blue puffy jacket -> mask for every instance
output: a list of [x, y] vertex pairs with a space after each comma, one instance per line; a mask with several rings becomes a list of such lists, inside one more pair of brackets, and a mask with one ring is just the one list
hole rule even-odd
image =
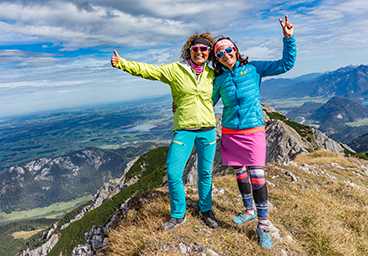
[[277, 61], [251, 61], [245, 65], [241, 66], [238, 60], [231, 72], [228, 68], [223, 68], [223, 73], [215, 78], [212, 99], [215, 106], [221, 96], [224, 107], [222, 115], [222, 126], [229, 129], [236, 130], [240, 130], [258, 127], [264, 125], [263, 119], [263, 115], [260, 102], [260, 85], [262, 77], [277, 75], [289, 71], [294, 65], [296, 57], [296, 48], [294, 36], [290, 38], [283, 38], [283, 58]]

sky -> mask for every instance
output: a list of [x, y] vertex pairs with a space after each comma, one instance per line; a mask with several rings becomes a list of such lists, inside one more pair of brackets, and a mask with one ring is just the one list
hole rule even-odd
[[134, 77], [123, 71], [111, 67], [110, 59], [116, 49], [121, 57], [129, 60], [159, 65], [180, 60], [180, 51], [186, 39], [196, 32], [203, 33], [208, 29], [216, 36], [228, 36], [237, 44], [241, 54], [249, 56], [249, 60], [276, 60], [281, 58], [283, 33], [278, 19], [287, 15], [294, 26], [294, 34], [297, 44], [297, 59], [294, 68], [279, 78], [292, 78], [311, 73], [331, 71], [350, 65], [368, 65], [368, 4], [366, 0], [295, 0], [291, 1], [269, 0], [204, 1], [185, 0], [56, 0], [0, 0], [0, 118], [48, 110], [153, 97], [170, 93], [169, 86], [160, 82]]

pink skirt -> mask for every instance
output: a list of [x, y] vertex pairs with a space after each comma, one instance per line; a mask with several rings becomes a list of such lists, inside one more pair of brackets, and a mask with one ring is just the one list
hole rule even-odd
[[222, 134], [221, 143], [221, 152], [223, 165], [228, 166], [265, 166], [266, 152], [266, 133], [263, 131], [253, 133], [231, 134]]

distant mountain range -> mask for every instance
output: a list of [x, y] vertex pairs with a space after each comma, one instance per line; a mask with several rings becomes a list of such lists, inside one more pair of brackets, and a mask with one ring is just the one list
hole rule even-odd
[[333, 97], [325, 104], [319, 108], [312, 114], [310, 118], [318, 121], [321, 123], [321, 127], [324, 128], [324, 126], [329, 127], [331, 123], [337, 124], [349, 122], [354, 122], [361, 119], [368, 117], [368, 108], [360, 103], [350, 99], [341, 97]]
[[[284, 115], [295, 121], [308, 125], [313, 125], [330, 137], [335, 140], [347, 144], [359, 153], [368, 150], [368, 125], [354, 126], [346, 126], [346, 122], [355, 122], [368, 117], [368, 107], [362, 104], [368, 99], [368, 65], [353, 66], [351, 65], [330, 72], [309, 74], [292, 79], [270, 79], [262, 82], [260, 90], [262, 100], [311, 97], [331, 98], [326, 104], [313, 102], [306, 102], [300, 107], [294, 108]], [[367, 139], [357, 138], [365, 135]], [[355, 139], [355, 143], [351, 142]]]
[[368, 133], [365, 133], [365, 134], [358, 137], [351, 141], [349, 144], [350, 147], [354, 148], [355, 151], [356, 149], [356, 152], [367, 152], [368, 150]]
[[368, 125], [354, 126], [349, 126], [345, 123], [351, 122], [355, 122], [363, 119], [368, 118], [368, 107], [355, 100], [341, 97], [333, 97], [326, 104], [310, 102], [304, 103], [301, 107], [295, 108], [286, 114], [287, 117], [298, 122], [303, 122], [308, 125], [313, 125], [330, 137], [335, 140], [349, 145], [353, 149], [358, 152], [362, 152], [363, 151], [350, 142], [358, 137], [368, 133]]
[[361, 65], [359, 66], [351, 66], [343, 67], [334, 71], [321, 74], [311, 74], [293, 79], [270, 79], [261, 83], [261, 97], [264, 99], [278, 99], [295, 97], [299, 98], [308, 96], [313, 97], [331, 97], [336, 96], [350, 98], [360, 99], [360, 100], [368, 98], [368, 65]]
[[137, 147], [130, 147], [113, 150], [107, 150], [96, 148], [88, 148], [71, 153], [66, 155], [53, 158], [49, 157], [44, 157], [36, 159], [24, 165], [16, 165], [12, 166], [5, 172], [0, 175], [0, 210], [8, 213], [15, 211], [27, 210], [39, 207], [44, 207], [57, 202], [64, 202], [95, 193], [97, 189], [101, 187], [103, 183], [122, 176], [128, 163], [136, 157], [156, 147], [165, 144], [158, 144], [149, 142]]

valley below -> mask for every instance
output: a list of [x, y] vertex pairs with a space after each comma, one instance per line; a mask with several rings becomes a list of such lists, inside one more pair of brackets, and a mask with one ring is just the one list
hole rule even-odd
[[[96, 147], [104, 149], [114, 149], [131, 146], [136, 146], [148, 141], [164, 142], [168, 143], [172, 135], [172, 124], [171, 95], [138, 102], [137, 101], [112, 104], [67, 110], [20, 117], [10, 118], [0, 121], [0, 174], [11, 166], [17, 164], [24, 164], [34, 159], [42, 157], [56, 157], [89, 147]], [[139, 127], [144, 126], [150, 127], [143, 129]]]

